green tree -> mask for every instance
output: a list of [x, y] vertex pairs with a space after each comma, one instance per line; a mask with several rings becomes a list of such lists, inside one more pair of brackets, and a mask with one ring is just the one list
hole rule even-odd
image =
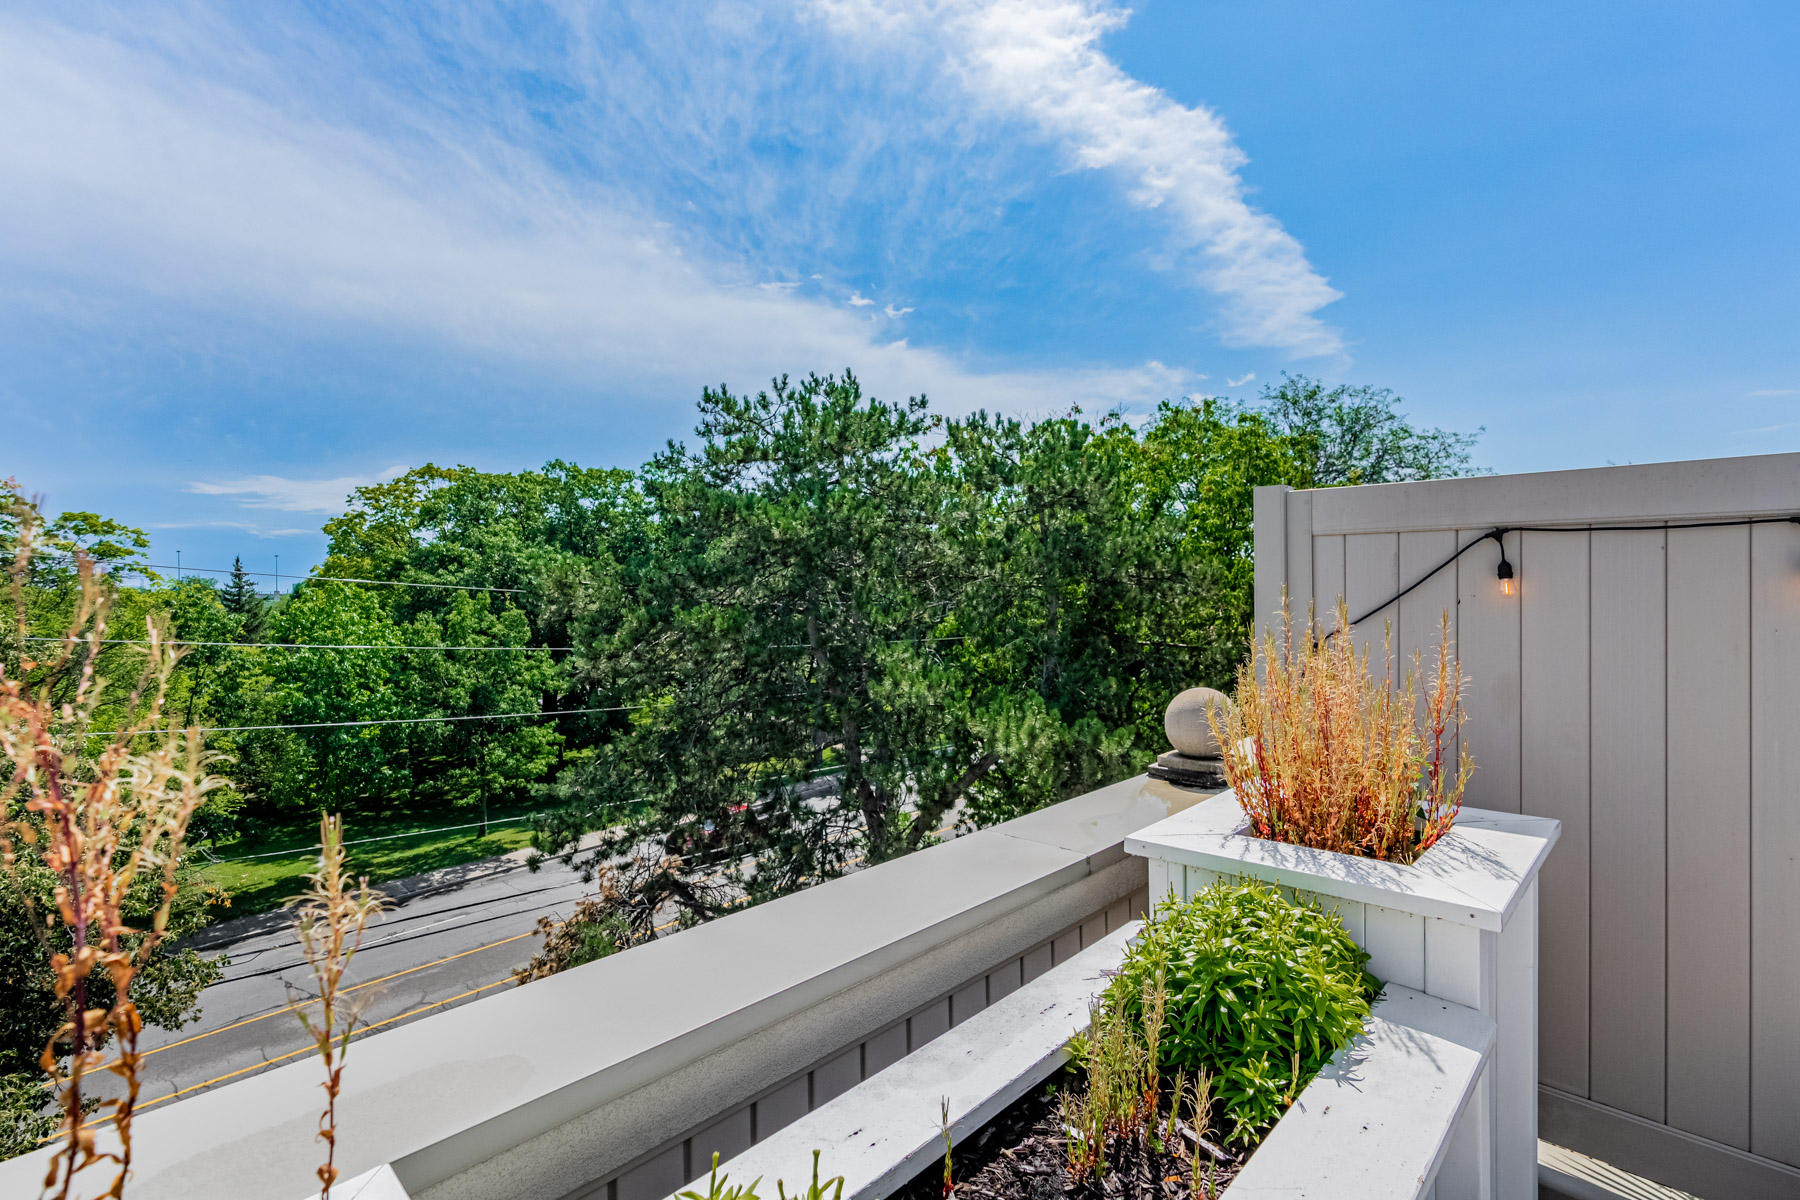
[[1186, 650], [1170, 642], [1174, 597], [1183, 584], [1168, 503], [1143, 485], [1139, 442], [1125, 424], [1113, 418], [1096, 428], [1072, 416], [1028, 424], [979, 415], [950, 425], [940, 465], [948, 473], [955, 499], [944, 527], [962, 577], [952, 621], [966, 685], [989, 696], [981, 711], [1010, 715], [1009, 736], [995, 740], [993, 770], [971, 785], [973, 820], [1003, 819], [1131, 773], [1149, 728], [1145, 723], [1187, 671]]
[[1389, 389], [1345, 384], [1329, 387], [1317, 379], [1283, 373], [1282, 383], [1266, 385], [1261, 392], [1261, 413], [1271, 426], [1294, 443], [1304, 467], [1298, 478], [1281, 480], [1297, 487], [1325, 487], [1407, 481], [1474, 474], [1470, 452], [1483, 429], [1471, 434], [1414, 427], [1397, 409], [1402, 400]]
[[268, 603], [242, 565], [241, 557], [234, 557], [234, 565], [228, 581], [220, 591], [219, 599], [222, 607], [236, 619], [237, 627], [234, 640], [247, 643], [263, 641], [268, 612]]
[[[659, 552], [631, 578], [631, 602], [617, 617], [597, 605], [585, 609], [578, 633], [584, 669], [636, 708], [628, 734], [566, 783], [565, 794], [590, 809], [629, 797], [648, 806], [619, 844], [652, 835], [687, 855], [758, 856], [755, 889], [770, 895], [835, 872], [858, 851], [878, 860], [922, 843], [961, 790], [992, 768], [995, 722], [983, 720], [938, 634], [954, 603], [953, 565], [940, 534], [943, 492], [918, 443], [934, 426], [922, 397], [894, 405], [864, 396], [854, 376], [777, 380], [772, 391], [742, 397], [722, 388], [703, 393], [696, 450], [673, 444], [644, 470], [645, 490], [654, 506]], [[829, 792], [815, 796], [794, 786], [827, 771]], [[559, 829], [548, 844], [563, 848], [574, 829]]]

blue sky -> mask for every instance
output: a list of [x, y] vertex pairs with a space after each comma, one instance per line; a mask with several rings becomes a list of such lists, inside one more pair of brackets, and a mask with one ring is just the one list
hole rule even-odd
[[300, 569], [323, 551], [317, 527], [351, 487], [430, 460], [516, 470], [554, 457], [628, 467], [688, 430], [702, 384], [756, 388], [773, 373], [854, 368], [877, 395], [928, 392], [942, 412], [1146, 411], [1165, 396], [1249, 395], [1283, 370], [1395, 388], [1418, 421], [1485, 432], [1477, 458], [1502, 472], [1800, 449], [1800, 7], [1773, 3], [1497, 6], [1148, 0], [1129, 10], [1096, 0], [805, 0], [786, 6], [695, 0], [600, 4], [32, 5], [0, 8], [0, 398], [9, 434], [0, 467], [55, 508], [95, 509], [149, 528], [160, 560]]

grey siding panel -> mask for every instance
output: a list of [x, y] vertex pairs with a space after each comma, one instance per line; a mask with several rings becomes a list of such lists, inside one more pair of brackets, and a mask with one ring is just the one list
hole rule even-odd
[[618, 1176], [616, 1191], [618, 1200], [662, 1200], [686, 1183], [685, 1145], [678, 1143]]
[[1291, 612], [1296, 623], [1304, 621], [1314, 595], [1312, 515], [1313, 497], [1312, 492], [1294, 492], [1287, 495], [1287, 516], [1285, 545], [1287, 564], [1287, 594]]
[[[1376, 605], [1388, 600], [1399, 591], [1399, 539], [1397, 534], [1359, 534], [1345, 538], [1345, 595], [1350, 619], [1354, 621]], [[1371, 668], [1377, 678], [1381, 678], [1385, 669], [1382, 662], [1392, 641], [1388, 635], [1396, 615], [1395, 606], [1390, 606], [1370, 618], [1355, 630], [1353, 638], [1359, 653], [1369, 656]], [[1394, 679], [1397, 685], [1404, 675], [1404, 665], [1396, 661]]]
[[1280, 609], [1282, 589], [1286, 581], [1287, 497], [1292, 489], [1277, 485], [1255, 488], [1253, 495], [1254, 529], [1254, 626], [1259, 631], [1273, 624]]
[[952, 995], [950, 1001], [950, 1022], [953, 1027], [962, 1023], [987, 1007], [987, 990], [986, 977], [975, 980]]
[[1664, 536], [1662, 532], [1593, 532], [1591, 589], [1596, 617], [1592, 623], [1592, 919], [1590, 1096], [1597, 1101], [1653, 1121], [1664, 1121], [1666, 1011], [1665, 594]]
[[1668, 1124], [1739, 1149], [1749, 1149], [1750, 1057], [1750, 661], [1749, 528], [1671, 530], [1668, 534], [1668, 874]]
[[[1337, 604], [1345, 591], [1345, 538], [1340, 535], [1319, 537], [1313, 539], [1313, 573], [1312, 616], [1321, 635], [1337, 627]], [[1304, 616], [1297, 609], [1296, 617]]]
[[865, 1078], [871, 1076], [905, 1056], [908, 1051], [907, 1040], [907, 1024], [903, 1022], [870, 1037], [864, 1044], [864, 1056], [863, 1069]]
[[[1465, 693], [1466, 723], [1462, 737], [1477, 767], [1466, 798], [1473, 806], [1511, 812], [1520, 812], [1519, 747], [1520, 598], [1525, 570], [1517, 533], [1507, 536], [1506, 553], [1519, 574], [1512, 597], [1504, 595], [1497, 573], [1502, 548], [1489, 538], [1465, 553], [1457, 563], [1459, 658], [1468, 681]], [[1458, 534], [1459, 546], [1482, 539], [1483, 530], [1465, 530]]]
[[1051, 944], [1046, 943], [1027, 952], [1021, 960], [1023, 982], [1027, 983], [1048, 971], [1053, 965], [1053, 949]]
[[[1398, 603], [1398, 649], [1409, 669], [1417, 655], [1421, 672], [1434, 671], [1442, 635], [1442, 622], [1448, 613], [1453, 659], [1457, 632], [1457, 575], [1454, 567], [1436, 573], [1427, 579], [1426, 575], [1450, 557], [1457, 547], [1455, 532], [1448, 530], [1402, 533], [1399, 537], [1399, 571], [1401, 588], [1424, 581]], [[1426, 685], [1421, 679], [1419, 688], [1422, 713]], [[1452, 762], [1460, 745], [1460, 738], [1449, 748]]]
[[810, 1103], [815, 1108], [844, 1093], [862, 1080], [862, 1044], [851, 1047], [816, 1067], [811, 1072], [812, 1081]]
[[1751, 908], [1751, 1149], [1758, 1154], [1800, 1167], [1800, 526], [1767, 524], [1752, 531]]
[[1521, 810], [1562, 821], [1561, 839], [1540, 873], [1539, 1075], [1542, 1082], [1570, 1094], [1586, 1098], [1589, 1084], [1590, 825], [1589, 802], [1589, 535], [1560, 533], [1526, 533], [1523, 557], [1532, 568], [1520, 581], [1521, 699]]
[[810, 1080], [808, 1075], [800, 1075], [790, 1080], [755, 1102], [754, 1136], [760, 1141], [802, 1117], [810, 1110]]
[[950, 1029], [950, 998], [945, 996], [909, 1018], [909, 1050], [916, 1050]]
[[690, 1139], [689, 1172], [692, 1177], [710, 1173], [713, 1154], [717, 1153], [721, 1165], [752, 1146], [752, 1111], [748, 1105], [717, 1120]]

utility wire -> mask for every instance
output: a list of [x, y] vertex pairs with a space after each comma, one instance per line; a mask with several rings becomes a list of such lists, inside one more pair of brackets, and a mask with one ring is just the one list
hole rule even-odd
[[[573, 646], [523, 646], [471, 645], [441, 646], [419, 645], [359, 644], [258, 643], [191, 641], [169, 638], [160, 644], [196, 647], [320, 650], [392, 650], [495, 651], [575, 651]], [[104, 644], [137, 645], [150, 645], [150, 641], [138, 639], [99, 639]], [[28, 636], [22, 640], [33, 642], [63, 642], [72, 639], [46, 636]], [[86, 642], [85, 637], [71, 640]]]
[[[1500, 546], [1504, 563], [1505, 534], [1514, 533], [1628, 532], [1737, 527], [1786, 523], [1800, 525], [1800, 515], [1780, 515], [1714, 521], [1542, 526], [1520, 525], [1498, 526], [1467, 543], [1405, 588], [1349, 623], [1353, 626], [1358, 625], [1386, 609], [1459, 560], [1465, 553], [1488, 540], [1495, 540]], [[1335, 628], [1323, 636], [1327, 640], [1339, 631]]]
[[[416, 723], [476, 721], [632, 711], [647, 705], [631, 705], [563, 710], [549, 710], [516, 713], [381, 719], [332, 722], [201, 728], [196, 731], [200, 734], [280, 730], [375, 726]], [[136, 736], [164, 732], [155, 728], [136, 731], [92, 731], [86, 737], [111, 737], [124, 733]]]
[[[393, 586], [519, 594], [524, 594], [530, 589], [516, 588], [504, 588], [474, 585], [366, 579], [362, 578], [283, 574], [245, 570], [242, 575], [282, 579], [291, 578], [298, 583], [310, 581], [329, 581], [384, 586]], [[129, 572], [140, 572], [146, 570], [165, 570], [178, 571], [183, 574], [190, 572], [231, 575], [236, 572], [228, 569], [202, 568], [179, 565], [146, 563], [116, 568]]]

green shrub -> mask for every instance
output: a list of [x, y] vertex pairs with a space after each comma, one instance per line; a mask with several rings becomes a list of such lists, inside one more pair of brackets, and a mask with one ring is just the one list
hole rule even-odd
[[1333, 912], [1289, 899], [1273, 886], [1254, 881], [1221, 882], [1184, 901], [1164, 901], [1108, 988], [1106, 1001], [1116, 1003], [1143, 1028], [1146, 997], [1155, 1008], [1159, 978], [1167, 989], [1166, 1014], [1157, 1044], [1158, 1066], [1164, 1074], [1208, 1075], [1232, 1125], [1231, 1140], [1253, 1142], [1261, 1137], [1323, 1065], [1360, 1030], [1381, 984], [1363, 969], [1369, 956], [1353, 942]]

